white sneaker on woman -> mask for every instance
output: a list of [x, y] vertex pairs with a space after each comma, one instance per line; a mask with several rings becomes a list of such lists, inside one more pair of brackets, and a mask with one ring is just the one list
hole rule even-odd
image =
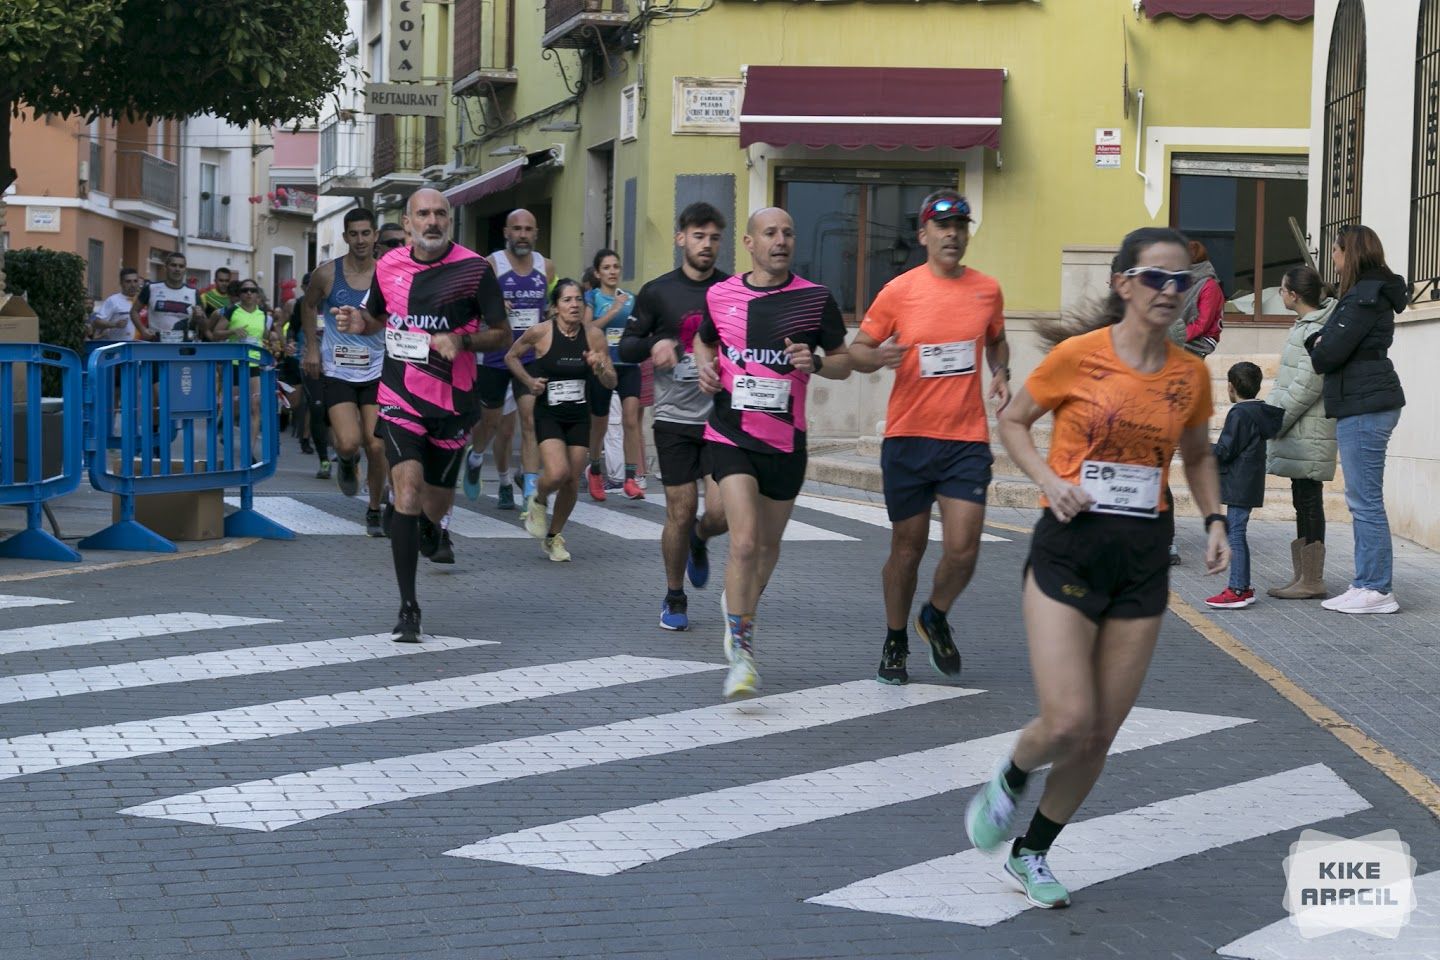
[[1393, 593], [1382, 593], [1369, 589], [1362, 589], [1354, 596], [1341, 605], [1333, 608], [1339, 612], [1350, 614], [1382, 614], [1395, 613], [1399, 611], [1399, 605]]
[[1322, 602], [1322, 608], [1329, 610], [1338, 610], [1342, 606], [1348, 603], [1356, 597], [1361, 591], [1359, 587], [1350, 586], [1345, 593]]

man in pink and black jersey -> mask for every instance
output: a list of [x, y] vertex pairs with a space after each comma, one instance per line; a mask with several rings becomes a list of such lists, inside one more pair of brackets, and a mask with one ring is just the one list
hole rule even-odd
[[849, 377], [853, 364], [845, 346], [845, 330], [838, 304], [826, 288], [793, 275], [789, 269], [795, 242], [794, 222], [786, 211], [769, 207], [750, 216], [743, 242], [752, 259], [752, 271], [719, 282], [706, 291], [704, 315], [693, 347], [702, 390], [715, 396], [705, 433], [713, 478], [718, 484], [729, 525], [730, 549], [723, 602], [726, 618], [725, 650], [731, 665], [724, 686], [725, 697], [752, 695], [760, 685], [753, 658], [753, 623], [757, 605], [778, 559], [781, 538], [804, 480], [806, 461], [806, 392], [812, 375], [839, 380]]
[[468, 434], [480, 413], [475, 393], [476, 353], [508, 346], [512, 339], [500, 287], [486, 258], [450, 241], [450, 205], [439, 191], [425, 187], [410, 196], [403, 221], [411, 246], [393, 249], [378, 261], [366, 306], [336, 308], [337, 327], [341, 333], [372, 334], [384, 330], [385, 356], [378, 393], [379, 419], [377, 433], [384, 441], [396, 504], [389, 537], [403, 606], [391, 638], [399, 642], [419, 642], [421, 619], [415, 584], [419, 553], [434, 553], [440, 541], [439, 522], [450, 508]]

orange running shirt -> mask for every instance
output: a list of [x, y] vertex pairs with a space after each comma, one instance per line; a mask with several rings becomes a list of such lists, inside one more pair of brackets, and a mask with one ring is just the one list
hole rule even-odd
[[[1203, 361], [1168, 341], [1164, 368], [1153, 374], [1140, 373], [1121, 360], [1114, 351], [1110, 326], [1064, 340], [1047, 355], [1026, 381], [1026, 388], [1039, 407], [1053, 411], [1054, 422], [1048, 462], [1052, 470], [1066, 482], [1079, 485], [1082, 463], [1087, 460], [1160, 467], [1162, 491], [1168, 484], [1169, 468], [1183, 430], [1208, 423], [1213, 412], [1209, 374]], [[1169, 509], [1162, 494], [1158, 509]]]
[[[987, 413], [982, 396], [984, 344], [1004, 331], [1003, 296], [998, 281], [969, 267], [956, 279], [937, 277], [925, 263], [893, 279], [883, 288], [868, 311], [859, 329], [881, 343], [894, 334], [900, 344], [911, 346], [897, 369], [888, 407], [885, 436], [890, 437], [915, 437], [988, 443]], [[973, 346], [973, 369], [969, 372], [934, 375], [963, 368]], [[925, 365], [932, 376], [922, 376], [922, 352], [926, 352]]]

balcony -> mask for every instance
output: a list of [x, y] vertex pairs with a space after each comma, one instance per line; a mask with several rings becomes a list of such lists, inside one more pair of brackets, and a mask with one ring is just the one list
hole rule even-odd
[[493, 95], [497, 90], [510, 87], [518, 82], [514, 51], [515, 19], [515, 0], [454, 0], [454, 19], [453, 70], [456, 79], [452, 87], [455, 95]]
[[319, 194], [326, 196], [368, 197], [372, 189], [371, 181], [375, 117], [350, 115], [352, 119], [332, 118], [320, 128], [320, 158], [318, 166]]
[[543, 48], [569, 48], [610, 47], [631, 20], [624, 0], [545, 0], [545, 30], [541, 44]]
[[371, 169], [373, 190], [379, 191], [393, 184], [423, 185], [420, 172], [424, 165], [425, 149], [425, 136], [420, 122], [423, 118], [388, 116], [382, 115], [374, 118], [374, 143]]
[[309, 190], [293, 186], [277, 186], [268, 196], [270, 212], [278, 214], [299, 216], [303, 219], [312, 219], [317, 209], [317, 195]]
[[178, 166], [143, 150], [117, 150], [116, 165], [116, 183], [111, 206], [118, 211], [158, 221], [174, 219], [178, 211]]

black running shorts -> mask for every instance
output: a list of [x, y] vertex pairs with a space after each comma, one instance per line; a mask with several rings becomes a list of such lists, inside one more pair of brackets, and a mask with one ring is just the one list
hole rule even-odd
[[708, 451], [710, 445], [704, 439], [705, 426], [701, 424], [684, 424], [656, 421], [654, 425], [654, 441], [661, 478], [664, 486], [682, 486], [694, 483], [710, 473]]
[[384, 441], [387, 459], [392, 468], [403, 462], [412, 460], [421, 462], [425, 484], [433, 487], [453, 488], [458, 477], [470, 431], [477, 418], [474, 413], [438, 418], [416, 418], [388, 407], [382, 408], [375, 434]]
[[1106, 619], [1135, 619], [1159, 616], [1166, 610], [1169, 593], [1169, 569], [1168, 549], [1174, 533], [1173, 511], [1166, 511], [1152, 519], [1083, 512], [1068, 524], [1059, 522], [1047, 508], [1034, 529], [1026, 570], [1034, 574], [1039, 589], [1049, 598], [1076, 609], [1096, 623]]
[[323, 378], [323, 396], [326, 409], [343, 404], [354, 404], [358, 407], [365, 406], [376, 406], [378, 402], [378, 393], [379, 379], [355, 382], [327, 376]]
[[929, 513], [937, 495], [985, 505], [994, 457], [987, 443], [912, 437], [888, 437], [883, 441], [881, 459], [884, 495], [889, 518], [894, 523], [922, 513]]
[[608, 416], [610, 411], [612, 395], [618, 392], [622, 399], [641, 397], [642, 378], [640, 365], [616, 365], [617, 385], [613, 390], [605, 387], [591, 374], [588, 379], [587, 394], [591, 415], [596, 416]]
[[808, 458], [807, 452], [803, 449], [791, 453], [766, 454], [719, 442], [707, 444], [709, 464], [713, 478], [718, 482], [730, 475], [745, 474], [756, 478], [761, 495], [771, 500], [782, 501], [794, 500], [803, 486]]
[[568, 447], [589, 447], [590, 423], [588, 418], [575, 422], [560, 421], [548, 415], [543, 411], [537, 410], [535, 417], [535, 426], [536, 442], [541, 443], [547, 440], [561, 440]]

